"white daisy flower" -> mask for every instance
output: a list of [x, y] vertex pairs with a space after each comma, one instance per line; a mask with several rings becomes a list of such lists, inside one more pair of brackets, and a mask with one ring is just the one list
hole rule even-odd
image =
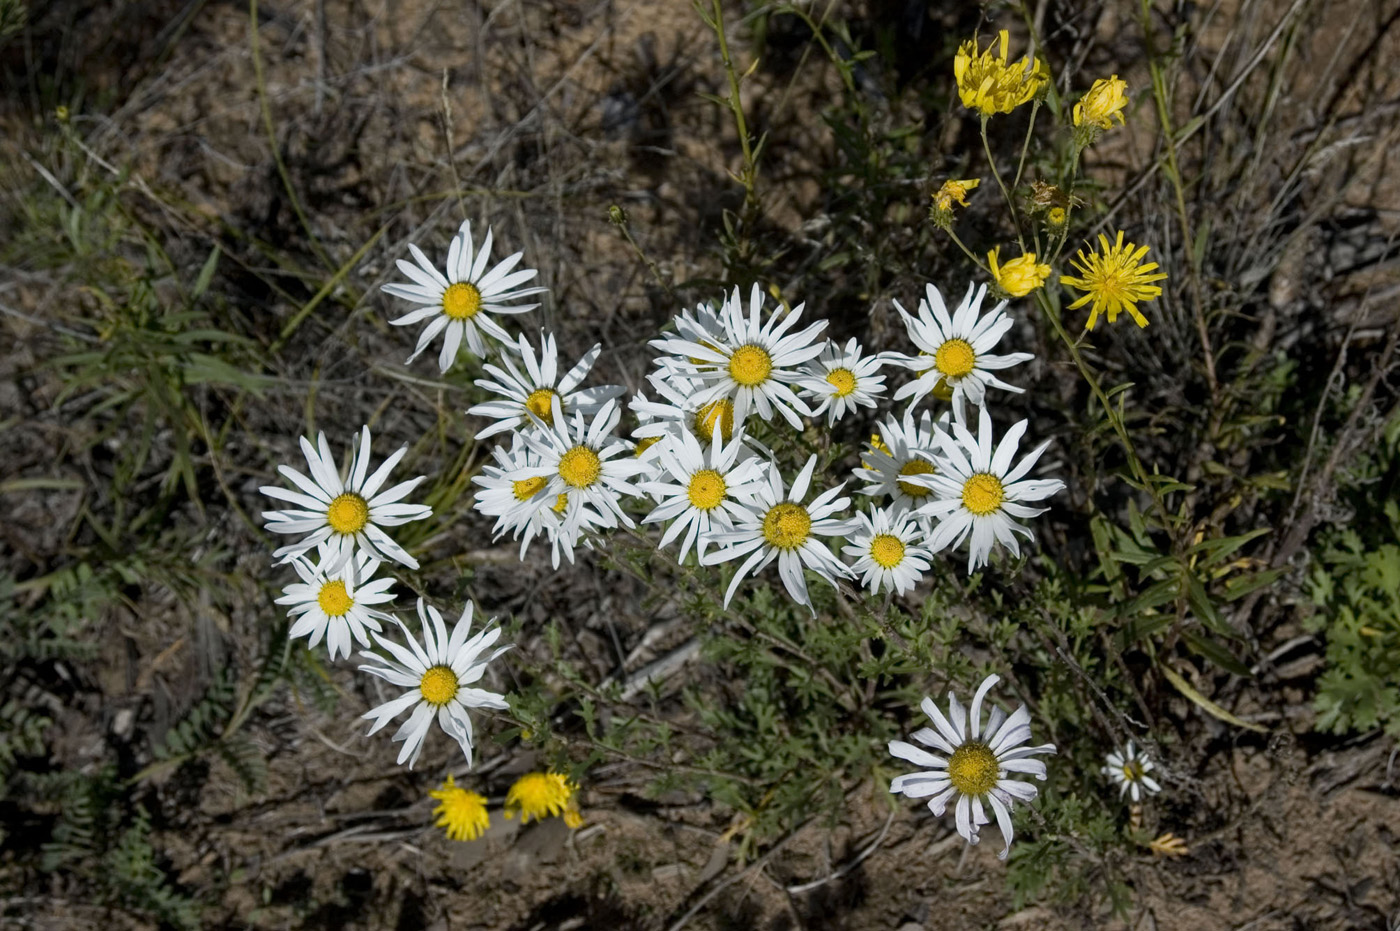
[[708, 444], [717, 436], [722, 442], [728, 443], [742, 423], [735, 420], [735, 406], [732, 398], [722, 397], [703, 403], [697, 403], [693, 400], [698, 388], [698, 383], [682, 377], [672, 378], [661, 377], [649, 379], [664, 401], [650, 401], [643, 395], [636, 396], [629, 405], [638, 418], [640, 424], [631, 434], [638, 439], [663, 438], [680, 433], [688, 433]]
[[805, 305], [799, 304], [786, 313], [774, 312], [764, 324], [760, 320], [765, 295], [756, 283], [752, 289], [747, 320], [737, 286], [719, 313], [727, 336], [723, 344], [708, 344], [680, 337], [668, 337], [650, 342], [652, 346], [681, 358], [674, 363], [678, 370], [704, 384], [690, 400], [698, 406], [726, 397], [735, 401], [734, 422], [742, 425], [752, 408], [765, 420], [771, 420], [775, 410], [796, 429], [803, 429], [799, 415], [812, 413], [790, 386], [804, 378], [799, 366], [821, 354], [823, 344], [816, 342], [827, 324], [822, 320], [788, 336], [787, 331], [797, 322]]
[[1029, 507], [1024, 502], [1042, 500], [1064, 489], [1064, 483], [1056, 479], [1032, 480], [1024, 478], [1050, 443], [1044, 442], [1013, 467], [1020, 440], [1028, 425], [1024, 419], [1009, 429], [993, 453], [992, 424], [986, 408], [980, 409], [979, 433], [975, 439], [965, 425], [955, 422], [951, 425], [956, 439], [941, 431], [937, 436], [941, 449], [936, 472], [910, 479], [932, 489], [932, 498], [921, 506], [918, 512], [940, 522], [929, 534], [927, 544], [933, 552], [958, 546], [970, 536], [968, 572], [987, 563], [994, 543], [1000, 541], [1015, 555], [1019, 555], [1018, 533], [1033, 540], [1033, 531], [1013, 518], [1031, 518], [1049, 509]]
[[937, 437], [949, 418], [946, 411], [936, 425], [930, 412], [924, 410], [916, 427], [912, 405], [904, 411], [903, 420], [897, 420], [892, 412], [879, 427], [880, 433], [868, 442], [859, 468], [854, 470], [854, 475], [868, 483], [857, 492], [874, 497], [888, 496], [894, 510], [916, 509], [931, 495], [931, 489], [909, 477], [934, 473], [936, 466], [931, 460], [939, 449]]
[[930, 567], [931, 554], [922, 543], [923, 531], [912, 513], [877, 508], [870, 515], [862, 511], [856, 515], [856, 527], [849, 533], [850, 543], [841, 550], [856, 560], [851, 568], [854, 574], [861, 576], [862, 584], [876, 594], [887, 588], [901, 594], [914, 587]]
[[1039, 794], [1036, 785], [1015, 779], [1011, 775], [1023, 774], [1046, 780], [1046, 765], [1032, 756], [1056, 752], [1053, 744], [1023, 747], [1031, 738], [1029, 713], [1024, 703], [1008, 718], [1000, 708], [994, 706], [983, 728], [981, 724], [981, 705], [988, 691], [1001, 679], [991, 674], [979, 685], [968, 714], [950, 690], [949, 694], [949, 717], [945, 718], [930, 698], [924, 698], [920, 706], [937, 728], [923, 728], [913, 734], [912, 739], [944, 755], [936, 755], [904, 741], [890, 741], [890, 754], [930, 770], [896, 776], [889, 791], [913, 798], [928, 798], [928, 806], [935, 816], [942, 816], [949, 802], [956, 799], [956, 831], [971, 844], [979, 843], [979, 826], [990, 823], [982, 803], [990, 803], [1006, 844], [998, 857], [1005, 860], [1014, 834], [1009, 814], [1015, 800], [1032, 801]]
[[803, 572], [808, 567], [835, 586], [837, 577], [850, 577], [850, 571], [817, 536], [837, 536], [849, 532], [851, 522], [830, 516], [849, 506], [850, 498], [838, 496], [845, 483], [824, 492], [807, 505], [801, 503], [808, 492], [817, 457], [812, 455], [785, 495], [780, 470], [770, 463], [766, 483], [760, 483], [755, 504], [736, 517], [734, 531], [714, 532], [709, 539], [719, 547], [701, 557], [701, 564], [712, 565], [746, 556], [727, 589], [724, 604], [728, 605], [741, 580], [751, 572], [756, 575], [776, 558], [785, 587], [794, 600], [812, 609]]
[[1129, 740], [1123, 753], [1112, 752], [1107, 755], [1107, 764], [1103, 768], [1104, 774], [1110, 776], [1120, 787], [1120, 796], [1130, 793], [1134, 803], [1139, 803], [1142, 793], [1154, 794], [1161, 791], [1161, 785], [1146, 773], [1153, 769], [1154, 765], [1145, 753], [1137, 753], [1133, 742]]
[[895, 300], [895, 305], [905, 321], [909, 337], [922, 352], [916, 356], [888, 353], [887, 359], [919, 373], [918, 379], [901, 387], [894, 395], [896, 400], [912, 398], [912, 405], [942, 385], [951, 390], [954, 409], [962, 420], [965, 400], [983, 406], [986, 387], [992, 386], [1020, 394], [1025, 390], [1004, 382], [991, 373], [1035, 358], [1030, 353], [990, 354], [1000, 339], [1014, 324], [1013, 318], [1004, 311], [1008, 303], [1004, 300], [979, 319], [979, 312], [986, 290], [985, 284], [975, 288], [970, 284], [963, 299], [950, 318], [940, 293], [931, 283], [917, 308], [918, 318], [914, 318]]
[[369, 476], [371, 434], [365, 425], [355, 448], [347, 480], [337, 470], [324, 432], [319, 434], [316, 448], [304, 436], [299, 440], [311, 473], [311, 479], [287, 465], [278, 465], [278, 472], [301, 490], [295, 491], [275, 486], [261, 486], [262, 494], [296, 505], [300, 510], [264, 511], [263, 517], [268, 520], [267, 529], [276, 533], [309, 535], [274, 552], [274, 558], [286, 563], [324, 542], [332, 554], [326, 570], [332, 572], [344, 565], [357, 547], [380, 560], [394, 560], [414, 570], [419, 563], [381, 529], [429, 517], [433, 511], [428, 506], [399, 503], [426, 477], [422, 475], [380, 491], [391, 471], [407, 452], [406, 446], [394, 453]]
[[492, 314], [518, 314], [537, 308], [539, 303], [517, 304], [511, 302], [548, 290], [542, 287], [519, 287], [538, 274], [533, 268], [511, 273], [524, 254], [517, 252], [487, 270], [493, 238], [490, 227], [478, 250], [474, 250], [470, 221], [464, 221], [449, 247], [445, 275], [439, 272], [415, 244], [408, 245], [416, 264], [397, 259], [398, 269], [412, 280], [412, 284], [392, 283], [381, 286], [385, 292], [423, 306], [389, 322], [402, 327], [430, 319], [407, 363], [412, 363], [440, 333], [446, 333], [438, 361], [441, 372], [448, 371], [464, 338], [472, 354], [484, 358], [487, 352], [482, 333], [510, 347], [514, 341], [492, 318]]
[[[693, 342], [716, 349], [723, 347], [733, 350], [738, 345], [730, 345], [728, 336], [720, 316], [709, 303], [702, 303], [696, 306], [693, 317], [690, 309], [682, 309], [681, 313], [672, 318], [676, 336], [681, 340]], [[698, 367], [716, 367], [698, 358], [676, 357], [663, 355], [653, 360], [660, 370], [657, 375], [668, 380], [683, 378]], [[651, 345], [657, 346], [662, 340], [652, 341]]]
[[538, 362], [534, 349], [522, 333], [518, 340], [518, 348], [526, 370], [523, 374], [510, 357], [503, 355], [500, 359], [503, 367], [490, 364], [482, 366], [494, 379], [477, 379], [475, 385], [503, 396], [505, 400], [489, 401], [472, 407], [466, 413], [497, 421], [476, 434], [478, 440], [509, 430], [517, 430], [530, 424], [531, 415], [546, 423], [552, 419], [552, 398], [558, 397], [565, 417], [571, 416], [576, 411], [589, 415], [595, 414], [605, 401], [620, 396], [625, 390], [620, 386], [603, 386], [575, 390], [590, 370], [601, 351], [601, 344], [595, 344], [583, 358], [559, 380], [557, 350], [554, 337], [542, 331], [542, 343]]
[[276, 604], [291, 605], [288, 616], [296, 619], [288, 634], [292, 639], [308, 636], [307, 649], [315, 648], [324, 635], [332, 662], [340, 655], [350, 657], [353, 638], [366, 648], [371, 645], [365, 630], [381, 631], [380, 620], [392, 620], [391, 616], [371, 606], [391, 602], [395, 596], [389, 591], [395, 581], [391, 578], [372, 579], [381, 562], [362, 550], [335, 571], [327, 571], [329, 553], [323, 545], [320, 562], [314, 566], [304, 557], [293, 558], [292, 565], [303, 582], [286, 585], [283, 596], [276, 599]]
[[802, 382], [806, 394], [821, 403], [812, 409], [812, 416], [828, 413], [828, 426], [833, 424], [858, 407], [875, 408], [878, 397], [885, 393], [885, 376], [876, 374], [887, 359], [878, 354], [861, 358], [862, 348], [853, 336], [843, 348], [835, 342], [828, 342], [819, 358], [808, 365], [809, 376]]
[[543, 477], [547, 483], [536, 494], [556, 501], [561, 494], [566, 495], [562, 522], [574, 534], [582, 524], [594, 520], [584, 510], [591, 510], [601, 526], [611, 528], [621, 524], [630, 528], [635, 524], [621, 509], [620, 496], [640, 497], [643, 493], [630, 479], [649, 470], [650, 466], [630, 454], [630, 444], [612, 435], [621, 418], [617, 400], [606, 401], [589, 426], [581, 412], [575, 412], [572, 420], [565, 420], [555, 396], [552, 423], [530, 432], [524, 439], [539, 457], [539, 465], [523, 467], [507, 476], [514, 482]]
[[717, 529], [732, 530], [734, 517], [741, 517], [754, 506], [761, 484], [766, 484], [766, 463], [752, 456], [743, 443], [742, 433], [727, 445], [721, 442], [710, 443], [705, 448], [689, 433], [681, 433], [662, 449], [658, 459], [666, 471], [665, 479], [641, 483], [641, 487], [658, 500], [659, 504], [642, 522], [647, 523], [673, 520], [658, 544], [664, 548], [684, 533], [678, 561], [683, 563], [692, 545], [696, 545], [697, 558], [702, 559], [708, 542], [707, 535]]
[[396, 621], [408, 642], [405, 648], [377, 634], [373, 638], [389, 657], [367, 650], [360, 654], [371, 662], [358, 668], [409, 691], [361, 716], [374, 722], [367, 735], [372, 735], [411, 706], [415, 710], [393, 735], [393, 741], [405, 741], [396, 762], [401, 765], [407, 760], [411, 769], [415, 764], [434, 716], [442, 729], [459, 743], [470, 767], [472, 763], [473, 731], [468, 711], [472, 708], [508, 709], [502, 694], [475, 687], [486, 671], [488, 664], [512, 647], [508, 644], [482, 657], [500, 637], [500, 627], [488, 628], [468, 638], [475, 606], [469, 601], [449, 637], [441, 613], [419, 598], [418, 611], [425, 641], [421, 647], [402, 621]]

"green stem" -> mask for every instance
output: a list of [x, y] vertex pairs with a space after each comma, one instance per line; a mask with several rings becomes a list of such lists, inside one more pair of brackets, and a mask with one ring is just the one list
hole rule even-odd
[[1018, 214], [1014, 201], [997, 167], [995, 159], [992, 154], [987, 133], [988, 117], [984, 114], [981, 120], [980, 134], [985, 153], [988, 159], [990, 169], [1001, 191], [1010, 211], [1013, 224], [1016, 230], [1017, 241], [1024, 255], [1025, 251], [1025, 246]]

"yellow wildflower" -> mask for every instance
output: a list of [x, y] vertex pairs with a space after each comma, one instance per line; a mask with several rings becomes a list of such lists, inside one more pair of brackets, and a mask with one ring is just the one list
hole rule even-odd
[[1071, 262], [1081, 277], [1061, 276], [1060, 283], [1086, 293], [1068, 307], [1075, 309], [1092, 302], [1086, 328], [1092, 330], [1100, 312], [1106, 312], [1110, 324], [1125, 309], [1141, 328], [1148, 326], [1148, 320], [1137, 310], [1136, 303], [1151, 301], [1161, 294], [1161, 287], [1151, 283], [1168, 278], [1165, 273], [1152, 274], [1159, 266], [1154, 262], [1142, 263], [1150, 247], [1138, 247], [1131, 243], [1124, 244], [1124, 232], [1120, 230], [1112, 246], [1103, 234], [1099, 234], [1100, 250], [1086, 254], [1082, 248]]
[[1123, 110], [1128, 102], [1125, 95], [1127, 84], [1115, 74], [1109, 78], [1096, 80], [1073, 109], [1073, 122], [1076, 127], [1088, 125], [1103, 130], [1111, 129], [1113, 118], [1117, 118], [1120, 125], [1124, 124]]
[[531, 818], [542, 820], [546, 817], [562, 815], [567, 826], [575, 829], [583, 823], [574, 796], [576, 788], [565, 775], [553, 772], [523, 774], [508, 790], [505, 806], [507, 818], [512, 818], [517, 811], [521, 814], [521, 824], [528, 823]]
[[1046, 224], [1053, 229], [1057, 229], [1064, 226], [1068, 217], [1065, 208], [1056, 206], [1051, 208], [1046, 212], [1045, 219]]
[[1051, 273], [1050, 265], [1037, 263], [1035, 253], [1028, 253], [999, 265], [999, 246], [988, 253], [988, 261], [991, 273], [997, 286], [1008, 296], [1017, 298], [1022, 297], [1041, 287]]
[[966, 107], [977, 110], [985, 117], [998, 113], [1008, 113], [1035, 97], [1047, 83], [1050, 74], [1047, 65], [1036, 57], [1028, 61], [1025, 57], [1014, 63], [1007, 62], [1009, 33], [1003, 29], [999, 34], [999, 51], [994, 55], [992, 45], [980, 51], [975, 38], [962, 43], [955, 57], [954, 68], [960, 99]]
[[977, 187], [981, 183], [979, 178], [961, 180], [947, 179], [933, 196], [933, 205], [930, 210], [930, 218], [939, 228], [950, 229], [954, 219], [953, 209], [955, 204], [964, 207], [968, 206], [967, 198], [968, 192]]
[[478, 838], [489, 826], [489, 816], [486, 806], [486, 799], [478, 794], [455, 786], [453, 776], [449, 774], [440, 789], [429, 791], [430, 797], [439, 800], [440, 804], [432, 811], [438, 817], [434, 825], [444, 828], [447, 837], [452, 840], [469, 841]]

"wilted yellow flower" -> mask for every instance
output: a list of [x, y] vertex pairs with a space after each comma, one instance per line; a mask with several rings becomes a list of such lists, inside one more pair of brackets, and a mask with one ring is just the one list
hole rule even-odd
[[999, 264], [999, 246], [988, 253], [988, 261], [993, 278], [1002, 291], [1011, 297], [1023, 297], [1041, 287], [1052, 271], [1048, 264], [1037, 264], [1035, 253], [1027, 253], [1002, 265]]
[[1014, 63], [1007, 62], [1009, 32], [1003, 29], [999, 34], [999, 51], [993, 55], [993, 44], [980, 51], [975, 38], [962, 43], [955, 57], [954, 68], [961, 101], [966, 107], [977, 110], [985, 117], [997, 113], [1009, 113], [1017, 107], [1031, 100], [1045, 85], [1049, 77], [1048, 66], [1037, 58], [1028, 61], [1025, 57]]
[[455, 786], [453, 776], [449, 774], [440, 789], [429, 791], [430, 797], [439, 800], [440, 804], [432, 811], [438, 817], [434, 825], [444, 828], [447, 837], [452, 840], [467, 841], [477, 839], [489, 826], [489, 816], [486, 806], [486, 799], [478, 794]]
[[1081, 277], [1061, 276], [1060, 283], [1086, 293], [1068, 307], [1075, 309], [1092, 302], [1086, 328], [1093, 329], [1099, 313], [1106, 311], [1109, 323], [1113, 323], [1119, 313], [1126, 309], [1140, 327], [1148, 327], [1148, 320], [1137, 310], [1136, 303], [1151, 301], [1161, 294], [1161, 288], [1151, 283], [1168, 278], [1165, 273], [1152, 274], [1159, 266], [1156, 262], [1142, 263], [1150, 247], [1137, 247], [1132, 243], [1124, 244], [1124, 232], [1120, 230], [1113, 245], [1103, 234], [1099, 234], [1100, 250], [1086, 254], [1081, 248], [1072, 262]]
[[576, 788], [564, 774], [551, 772], [523, 774], [508, 790], [505, 806], [507, 819], [513, 817], [516, 812], [520, 812], [522, 824], [528, 823], [531, 818], [541, 820], [546, 817], [562, 815], [567, 826], [575, 829], [583, 823], [574, 796]]
[[963, 207], [969, 206], [966, 198], [968, 193], [980, 185], [980, 178], [959, 180], [950, 179], [945, 181], [940, 188], [933, 196], [937, 209], [951, 212], [954, 202]]
[[1120, 124], [1124, 123], [1123, 110], [1128, 102], [1125, 95], [1127, 84], [1115, 74], [1109, 78], [1097, 80], [1073, 108], [1073, 122], [1076, 127], [1087, 125], [1104, 130], [1110, 129], [1115, 116]]

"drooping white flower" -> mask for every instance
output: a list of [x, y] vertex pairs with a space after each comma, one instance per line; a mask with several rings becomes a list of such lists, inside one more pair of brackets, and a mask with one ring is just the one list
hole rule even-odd
[[445, 272], [440, 272], [414, 243], [408, 246], [416, 264], [397, 259], [397, 266], [413, 283], [391, 283], [381, 286], [385, 292], [423, 306], [389, 322], [402, 327], [428, 320], [407, 363], [412, 363], [440, 333], [445, 335], [439, 358], [440, 371], [446, 372], [452, 364], [464, 339], [472, 354], [485, 358], [487, 350], [483, 334], [513, 348], [511, 336], [492, 318], [496, 314], [519, 314], [539, 307], [538, 303], [523, 304], [511, 303], [546, 290], [542, 287], [520, 287], [538, 274], [534, 268], [512, 272], [524, 254], [520, 251], [488, 269], [492, 239], [490, 227], [479, 249], [474, 249], [470, 221], [464, 221], [450, 243]]
[[1031, 738], [1029, 712], [1024, 704], [1008, 717], [999, 707], [993, 707], [983, 728], [980, 709], [987, 693], [1001, 678], [991, 674], [980, 684], [968, 713], [949, 691], [949, 715], [945, 718], [931, 698], [924, 698], [920, 706], [936, 727], [916, 731], [911, 739], [939, 753], [932, 753], [901, 740], [889, 742], [889, 753], [928, 770], [897, 776], [892, 781], [890, 791], [912, 798], [928, 798], [928, 806], [935, 816], [942, 816], [950, 802], [955, 802], [956, 831], [971, 844], [978, 843], [980, 826], [990, 823], [983, 804], [991, 806], [1006, 844], [998, 858], [1006, 859], [1014, 835], [1009, 813], [1016, 799], [1029, 802], [1038, 796], [1036, 785], [1012, 777], [1023, 774], [1046, 780], [1046, 764], [1031, 757], [1056, 752], [1053, 744], [1025, 747]]
[[547, 423], [552, 420], [552, 401], [557, 395], [565, 418], [578, 412], [591, 416], [597, 412], [604, 402], [624, 394], [624, 387], [610, 385], [579, 389], [579, 385], [592, 367], [601, 351], [601, 344], [596, 344], [560, 379], [558, 372], [557, 348], [553, 335], [542, 332], [541, 350], [537, 361], [534, 349], [522, 333], [518, 340], [518, 349], [525, 369], [522, 373], [510, 356], [500, 356], [500, 365], [488, 364], [482, 366], [493, 379], [477, 379], [474, 384], [503, 397], [470, 407], [468, 414], [496, 421], [477, 433], [476, 438], [480, 440], [508, 430], [517, 430], [531, 425], [531, 415]]
[[279, 465], [278, 472], [301, 490], [295, 491], [275, 486], [261, 486], [262, 494], [296, 505], [298, 510], [264, 511], [268, 531], [285, 534], [309, 534], [299, 541], [277, 549], [273, 557], [285, 563], [324, 542], [331, 553], [326, 571], [338, 571], [358, 548], [379, 559], [396, 561], [415, 570], [419, 563], [381, 529], [425, 518], [433, 513], [428, 506], [400, 503], [426, 477], [422, 475], [380, 491], [392, 470], [408, 451], [406, 446], [393, 453], [373, 474], [369, 474], [371, 434], [365, 425], [356, 444], [348, 477], [343, 478], [337, 469], [324, 432], [319, 434], [316, 448], [304, 436], [299, 441], [311, 473], [310, 478], [286, 465]]
[[499, 627], [489, 627], [469, 637], [475, 605], [468, 602], [449, 636], [440, 612], [419, 599], [418, 610], [424, 641], [421, 646], [401, 620], [396, 622], [408, 643], [405, 647], [375, 633], [376, 644], [390, 655], [384, 656], [369, 650], [360, 654], [371, 662], [358, 668], [407, 690], [402, 695], [375, 708], [361, 716], [374, 722], [367, 735], [372, 735], [409, 708], [415, 709], [391, 739], [404, 742], [396, 762], [401, 765], [407, 760], [410, 768], [415, 764], [434, 717], [443, 731], [458, 742], [470, 768], [473, 757], [473, 728], [468, 712], [470, 708], [508, 709], [503, 695], [474, 686], [485, 674], [488, 664], [512, 647], [507, 644], [484, 656], [502, 635]]
[[1139, 803], [1142, 793], [1154, 794], [1161, 791], [1161, 785], [1147, 773], [1154, 769], [1154, 765], [1145, 753], [1137, 752], [1133, 742], [1129, 741], [1122, 753], [1115, 751], [1108, 754], [1106, 764], [1103, 768], [1104, 774], [1112, 778], [1114, 782], [1120, 786], [1120, 796], [1130, 793], [1134, 803]]
[[678, 562], [683, 563], [692, 545], [696, 545], [697, 559], [703, 558], [710, 532], [733, 529], [733, 519], [745, 515], [755, 504], [761, 485], [766, 483], [767, 463], [753, 456], [745, 447], [741, 431], [730, 443], [714, 442], [704, 446], [689, 432], [679, 433], [660, 451], [659, 460], [665, 471], [664, 478], [641, 483], [641, 487], [659, 502], [642, 523], [673, 521], [661, 538], [660, 546], [665, 547], [681, 536], [681, 546]]
[[855, 559], [850, 569], [875, 594], [890, 588], [900, 595], [914, 587], [930, 567], [931, 554], [922, 543], [923, 532], [912, 512], [877, 508], [872, 513], [860, 512], [856, 515], [856, 525], [848, 534], [851, 543], [843, 547], [843, 553]]
[[764, 293], [756, 283], [751, 292], [748, 317], [744, 315], [743, 303], [737, 286], [719, 313], [726, 335], [722, 343], [702, 342], [675, 336], [652, 341], [650, 345], [672, 355], [671, 365], [680, 373], [704, 383], [691, 399], [697, 407], [725, 397], [734, 401], [734, 422], [741, 425], [753, 409], [765, 420], [771, 420], [775, 410], [796, 429], [803, 428], [799, 414], [811, 415], [810, 409], [790, 387], [804, 378], [801, 365], [821, 354], [822, 344], [816, 341], [827, 325], [821, 320], [796, 333], [786, 333], [800, 318], [804, 305], [800, 304], [785, 313], [775, 312], [762, 321]]
[[308, 636], [307, 648], [315, 648], [324, 636], [332, 662], [340, 655], [349, 658], [352, 646], [352, 637], [364, 647], [371, 646], [366, 630], [381, 631], [380, 620], [392, 620], [391, 616], [372, 606], [390, 603], [394, 597], [389, 590], [395, 581], [390, 577], [373, 579], [381, 562], [362, 550], [335, 571], [328, 571], [330, 553], [323, 544], [319, 562], [314, 565], [304, 557], [293, 558], [292, 565], [302, 582], [287, 585], [276, 603], [291, 606], [287, 614], [296, 620], [287, 635], [292, 638]]
[[1006, 301], [1001, 302], [986, 315], [978, 317], [987, 286], [969, 286], [964, 298], [950, 317], [940, 293], [932, 284], [928, 284], [917, 308], [918, 317], [912, 317], [896, 300], [894, 304], [905, 321], [909, 337], [922, 352], [911, 357], [889, 352], [887, 358], [917, 373], [918, 378], [896, 390], [895, 400], [911, 398], [911, 406], [943, 384], [949, 390], [958, 419], [962, 421], [965, 401], [984, 406], [986, 388], [992, 386], [1017, 393], [1025, 390], [1000, 380], [993, 372], [1033, 359], [1030, 353], [991, 354], [997, 343], [1015, 323], [1005, 311]]
[[858, 407], [875, 408], [878, 398], [885, 393], [885, 376], [877, 374], [887, 358], [879, 354], [862, 357], [862, 348], [856, 338], [851, 337], [844, 348], [834, 342], [828, 342], [819, 358], [808, 364], [808, 377], [802, 382], [805, 394], [821, 403], [812, 409], [812, 416], [818, 416], [825, 412], [830, 426]]
[[759, 486], [755, 504], [735, 517], [735, 530], [711, 533], [711, 541], [719, 546], [701, 558], [702, 564], [711, 565], [746, 556], [727, 589], [724, 602], [727, 606], [742, 579], [749, 573], [757, 574], [776, 558], [785, 589], [796, 602], [812, 608], [803, 571], [807, 567], [835, 586], [837, 578], [849, 577], [850, 571], [818, 537], [842, 535], [850, 530], [850, 522], [831, 516], [849, 506], [850, 498], [839, 496], [844, 483], [819, 495], [808, 505], [801, 504], [809, 489], [817, 458], [813, 454], [795, 479], [789, 492], [784, 492], [782, 477], [776, 465], [770, 465], [766, 485]]
[[931, 488], [933, 493], [918, 512], [939, 522], [928, 536], [928, 548], [936, 553], [951, 545], [955, 548], [970, 537], [968, 573], [987, 563], [994, 544], [1001, 541], [1014, 555], [1020, 555], [1017, 534], [1033, 540], [1033, 531], [1016, 520], [1034, 517], [1048, 509], [1027, 506], [1024, 502], [1043, 500], [1066, 487], [1058, 479], [1034, 480], [1025, 478], [1050, 442], [1046, 441], [1013, 466], [1028, 421], [1022, 420], [1010, 428], [993, 451], [992, 422], [985, 408], [980, 411], [977, 437], [959, 422], [952, 423], [953, 436], [940, 432], [937, 438], [942, 452], [936, 461], [937, 471], [908, 479]]

